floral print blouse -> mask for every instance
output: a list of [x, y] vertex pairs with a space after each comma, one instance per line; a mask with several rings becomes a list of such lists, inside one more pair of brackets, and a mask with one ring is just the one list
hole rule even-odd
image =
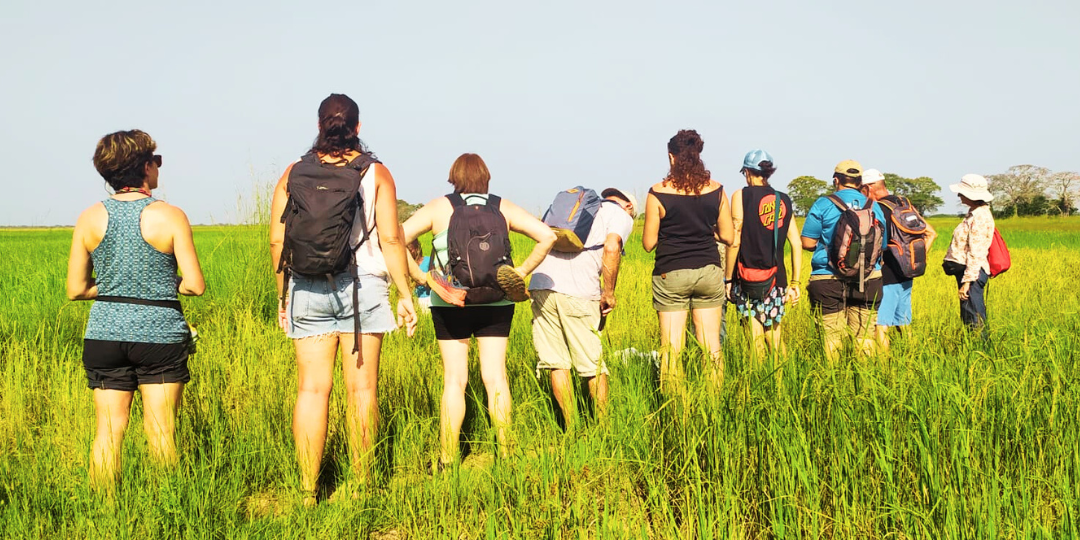
[[988, 255], [995, 228], [994, 219], [989, 206], [984, 204], [969, 211], [966, 217], [955, 229], [945, 259], [967, 266], [961, 281], [965, 283], [975, 282], [979, 277], [980, 268], [989, 275], [990, 271]]

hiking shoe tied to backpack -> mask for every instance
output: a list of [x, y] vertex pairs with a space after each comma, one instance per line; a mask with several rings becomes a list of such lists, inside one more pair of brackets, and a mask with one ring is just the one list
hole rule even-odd
[[427, 272], [427, 284], [433, 292], [446, 302], [451, 305], [458, 307], [464, 307], [467, 290], [449, 279], [446, 274], [436, 269]]
[[525, 301], [530, 298], [526, 285], [524, 277], [513, 267], [509, 265], [503, 265], [498, 268], [497, 277], [497, 281], [499, 286], [504, 292], [506, 299], [516, 303]]

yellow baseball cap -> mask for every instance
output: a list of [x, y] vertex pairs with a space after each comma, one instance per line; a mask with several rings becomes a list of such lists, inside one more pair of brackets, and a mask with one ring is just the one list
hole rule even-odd
[[863, 174], [863, 169], [860, 163], [854, 160], [845, 160], [837, 164], [834, 170], [835, 173], [853, 177], [859, 177]]

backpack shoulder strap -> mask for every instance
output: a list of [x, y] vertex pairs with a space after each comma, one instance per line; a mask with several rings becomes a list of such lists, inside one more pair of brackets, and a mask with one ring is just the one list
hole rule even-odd
[[457, 208], [465, 206], [465, 202], [461, 195], [457, 192], [446, 195], [446, 197], [452, 206], [452, 208], [456, 210]]
[[841, 212], [845, 212], [849, 209], [847, 205], [835, 194], [829, 194], [826, 198], [836, 206]]
[[359, 186], [372, 164], [379, 162], [372, 152], [363, 152], [347, 163], [344, 167], [358, 171], [358, 189], [355, 196], [358, 209], [358, 220], [363, 232], [358, 242], [352, 249], [355, 252], [359, 250], [361, 246], [367, 242], [370, 238], [371, 230], [367, 225], [367, 214], [361, 194]]
[[380, 163], [378, 159], [370, 152], [362, 152], [362, 153], [348, 162], [346, 167], [351, 168], [360, 172], [362, 177], [365, 174], [370, 166], [376, 163]]
[[493, 194], [489, 194], [487, 200], [486, 205], [497, 211], [500, 210], [501, 202], [501, 197]]

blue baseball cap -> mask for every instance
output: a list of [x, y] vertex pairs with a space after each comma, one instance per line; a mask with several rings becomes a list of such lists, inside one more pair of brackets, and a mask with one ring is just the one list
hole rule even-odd
[[747, 169], [756, 170], [760, 171], [759, 164], [763, 161], [769, 161], [775, 165], [775, 162], [769, 153], [760, 149], [749, 151], [744, 158], [743, 164], [740, 173]]

